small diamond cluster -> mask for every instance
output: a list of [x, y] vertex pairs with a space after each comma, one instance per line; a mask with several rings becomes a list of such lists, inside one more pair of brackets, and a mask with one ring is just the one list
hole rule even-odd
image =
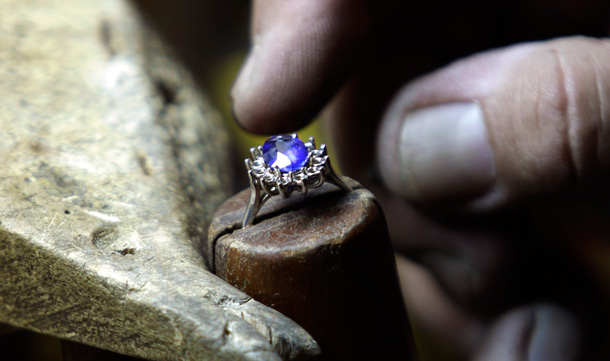
[[326, 175], [326, 164], [328, 160], [328, 156], [325, 144], [321, 145], [320, 149], [316, 149], [314, 138], [310, 137], [308, 142], [304, 143], [308, 153], [308, 159], [304, 166], [295, 171], [283, 172], [277, 167], [270, 167], [263, 158], [262, 147], [250, 148], [251, 159], [246, 159], [245, 161], [249, 176], [253, 186], [259, 185], [264, 192], [269, 195], [280, 195], [284, 198], [288, 198], [295, 191], [306, 195], [308, 188], [318, 187], [324, 182]]

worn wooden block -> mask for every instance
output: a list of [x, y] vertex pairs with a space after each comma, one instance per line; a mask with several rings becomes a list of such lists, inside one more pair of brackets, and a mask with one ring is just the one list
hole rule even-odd
[[250, 189], [245, 190], [228, 200], [215, 215], [210, 229], [208, 241], [204, 248], [209, 268], [226, 281], [250, 295], [255, 299], [280, 311], [300, 324], [320, 343], [323, 360], [413, 360], [413, 350], [409, 325], [398, 284], [393, 253], [382, 211], [371, 193], [352, 180], [348, 182], [356, 189], [352, 192], [345, 192], [328, 183], [309, 192], [307, 196], [295, 195], [287, 199], [273, 197], [263, 206], [253, 225], [242, 229], [240, 225], [249, 195]]

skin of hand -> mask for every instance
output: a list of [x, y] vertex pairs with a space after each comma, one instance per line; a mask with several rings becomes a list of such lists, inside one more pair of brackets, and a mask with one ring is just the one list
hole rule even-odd
[[610, 211], [607, 185], [610, 168], [610, 40], [593, 37], [608, 35], [610, 6], [602, 1], [567, 2], [529, 1], [490, 4], [482, 1], [449, 2], [441, 1], [424, 2], [416, 9], [406, 1], [329, 0], [324, 2], [296, 0], [256, 0], [253, 5], [252, 48], [232, 90], [235, 117], [245, 129], [262, 134], [275, 134], [297, 130], [322, 111], [344, 172], [373, 189], [384, 207], [395, 248], [400, 254], [398, 264], [408, 309], [415, 323], [452, 347], [455, 359], [492, 360], [600, 360], [609, 353], [601, 345], [608, 337], [607, 281], [590, 262], [590, 254], [610, 251]]

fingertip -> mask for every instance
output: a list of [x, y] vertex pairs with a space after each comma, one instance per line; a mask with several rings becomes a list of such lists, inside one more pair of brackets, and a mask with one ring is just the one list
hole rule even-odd
[[359, 44], [367, 30], [368, 22], [367, 8], [363, 0], [335, 0], [322, 2], [278, 1], [258, 0], [255, 5], [254, 30], [254, 44], [232, 88], [233, 111], [238, 123], [247, 130], [262, 134], [286, 132], [303, 127], [316, 115], [335, 93], [347, 77], [356, 61]]
[[297, 81], [279, 81], [272, 69], [277, 67], [273, 60], [258, 60], [257, 51], [252, 51], [246, 60], [230, 92], [232, 114], [238, 125], [247, 131], [260, 135], [285, 133], [301, 128], [311, 120], [315, 114], [312, 110], [305, 107], [292, 96], [299, 93]]

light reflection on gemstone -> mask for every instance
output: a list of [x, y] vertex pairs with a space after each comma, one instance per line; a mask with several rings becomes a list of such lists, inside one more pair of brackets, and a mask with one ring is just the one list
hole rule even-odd
[[263, 157], [267, 165], [271, 167], [277, 167], [284, 173], [292, 171], [296, 171], [304, 167], [308, 159], [308, 151], [305, 145], [300, 139], [291, 137], [290, 135], [278, 135], [269, 138], [262, 147]]

